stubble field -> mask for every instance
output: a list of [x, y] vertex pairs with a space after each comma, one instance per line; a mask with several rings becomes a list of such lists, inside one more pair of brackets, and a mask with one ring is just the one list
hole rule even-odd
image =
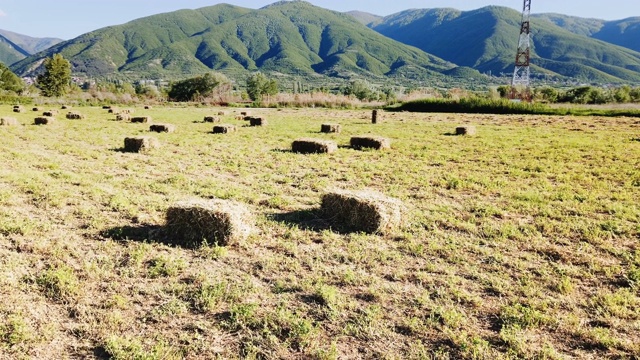
[[[639, 358], [640, 347], [640, 118], [619, 118], [383, 113], [380, 124], [371, 125], [369, 110], [253, 109], [251, 113], [267, 117], [267, 127], [244, 127], [246, 122], [233, 119], [240, 109], [174, 108], [135, 109], [135, 115], [150, 115], [156, 123], [176, 124], [175, 134], [149, 134], [149, 124], [125, 123], [101, 108], [73, 108], [87, 117], [83, 120], [66, 120], [62, 109], [53, 125], [33, 126], [34, 112], [13, 114], [9, 105], [2, 105], [0, 115], [16, 117], [21, 125], [0, 127], [0, 358], [233, 359], [332, 359]], [[182, 199], [231, 199], [248, 205], [256, 215], [259, 231], [243, 242], [226, 247], [210, 244], [194, 249], [165, 244], [161, 236], [166, 208]], [[388, 236], [335, 232], [317, 211], [322, 194], [335, 188], [352, 190], [371, 189], [399, 199], [411, 209], [408, 227]], [[302, 155], [289, 152], [292, 140], [304, 137], [331, 139], [342, 145], [335, 154]], [[392, 141], [392, 149], [356, 151], [347, 147], [351, 135], [383, 135]], [[145, 154], [122, 152], [124, 137], [141, 135], [156, 136], [162, 147]], [[237, 133], [214, 135], [202, 117], [226, 110], [222, 122], [238, 125]], [[475, 124], [478, 136], [453, 136], [457, 125]], [[340, 123], [342, 134], [320, 134], [321, 123]]]

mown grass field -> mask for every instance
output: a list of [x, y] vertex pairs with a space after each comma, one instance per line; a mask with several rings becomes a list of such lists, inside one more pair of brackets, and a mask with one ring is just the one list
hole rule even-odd
[[[135, 115], [149, 114], [156, 122], [176, 124], [176, 133], [150, 135], [149, 125], [114, 121], [114, 116], [99, 108], [76, 108], [87, 120], [66, 120], [62, 110], [55, 125], [32, 126], [35, 113], [14, 114], [8, 105], [0, 106], [0, 116], [15, 116], [23, 125], [0, 129], [0, 358], [24, 359], [101, 358], [130, 359], [374, 359], [639, 358], [640, 346], [640, 118], [620, 118], [384, 113], [381, 123], [372, 126], [368, 110], [251, 110], [269, 119], [267, 128], [240, 127], [237, 133], [215, 136], [201, 119], [219, 109], [191, 108], [136, 109]], [[155, 242], [167, 208], [179, 200], [216, 197], [248, 204], [258, 217], [259, 232], [240, 244], [224, 247], [209, 244], [193, 250]], [[317, 215], [321, 194], [331, 189], [372, 189], [400, 199], [411, 209], [411, 226], [390, 236], [334, 233]], [[392, 139], [391, 151], [357, 151], [344, 147], [329, 155], [299, 155], [288, 151], [293, 140], [303, 137], [329, 138], [347, 146], [351, 135], [378, 134]], [[122, 153], [125, 136], [154, 135], [163, 147], [147, 154]], [[475, 124], [479, 135], [472, 137], [451, 136], [459, 124]], [[342, 134], [319, 134], [323, 122], [341, 123]], [[222, 122], [243, 126], [231, 109]]]

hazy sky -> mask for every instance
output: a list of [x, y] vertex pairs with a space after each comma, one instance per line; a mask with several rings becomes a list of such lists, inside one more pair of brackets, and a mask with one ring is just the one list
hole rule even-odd
[[[0, 0], [0, 29], [7, 30], [35, 37], [54, 37], [70, 39], [90, 31], [107, 26], [121, 24], [145, 16], [187, 8], [192, 9], [218, 4], [220, 1], [206, 0]], [[449, 7], [464, 10], [470, 10], [489, 5], [507, 6], [522, 11], [523, 0], [426, 0], [422, 1], [412, 0], [359, 1], [351, 0], [310, 0], [314, 5], [337, 11], [360, 10], [382, 16], [413, 8], [432, 8]], [[611, 0], [605, 1], [587, 0], [532, 0], [532, 13], [552, 12], [575, 16], [614, 20], [640, 15], [640, 0]], [[228, 0], [223, 2], [249, 8], [259, 8], [274, 2], [276, 0]]]

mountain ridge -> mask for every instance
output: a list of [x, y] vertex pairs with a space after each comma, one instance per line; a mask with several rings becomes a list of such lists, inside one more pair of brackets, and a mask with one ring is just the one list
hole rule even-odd
[[16, 33], [9, 31], [0, 29], [0, 62], [1, 62], [9, 66], [16, 62], [36, 53], [46, 49], [62, 41], [61, 39], [51, 38], [36, 38], [21, 34]]

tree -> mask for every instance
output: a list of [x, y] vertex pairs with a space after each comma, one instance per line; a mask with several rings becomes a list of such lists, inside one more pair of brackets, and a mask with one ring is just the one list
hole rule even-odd
[[247, 83], [247, 91], [249, 98], [253, 101], [261, 101], [264, 95], [272, 96], [278, 93], [278, 85], [276, 81], [272, 79], [271, 80], [261, 73], [254, 73], [248, 78]]
[[172, 100], [179, 101], [190, 101], [197, 100], [198, 97], [205, 98], [211, 96], [217, 88], [224, 87], [228, 90], [231, 83], [224, 75], [216, 73], [212, 74], [208, 73], [204, 75], [172, 83], [168, 95]]
[[0, 63], [0, 90], [11, 91], [16, 93], [20, 93], [24, 90], [25, 86], [22, 80], [16, 75], [7, 67], [4, 64]]
[[52, 58], [45, 59], [44, 64], [45, 72], [37, 77], [37, 82], [38, 86], [41, 90], [44, 96], [51, 97], [57, 97], [65, 95], [69, 88], [71, 80], [71, 64], [59, 54], [55, 54]]

